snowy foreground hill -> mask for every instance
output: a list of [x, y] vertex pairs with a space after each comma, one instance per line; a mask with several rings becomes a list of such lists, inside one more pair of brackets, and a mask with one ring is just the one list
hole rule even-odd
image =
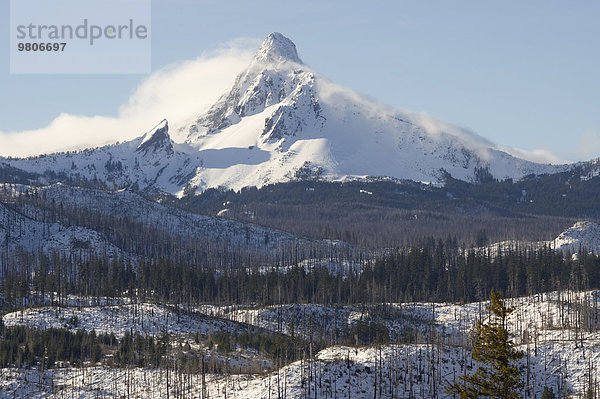
[[[173, 397], [292, 398], [318, 397], [323, 398], [438, 398], [449, 397], [444, 388], [458, 376], [472, 371], [478, 366], [470, 357], [470, 332], [476, 319], [487, 320], [486, 302], [461, 305], [442, 303], [403, 303], [372, 306], [342, 306], [292, 305], [240, 309], [212, 306], [187, 310], [178, 316], [170, 308], [160, 305], [111, 302], [110, 306], [91, 306], [89, 302], [72, 298], [70, 306], [34, 308], [8, 314], [2, 319], [6, 325], [25, 324], [42, 328], [59, 325], [69, 329], [124, 332], [120, 325], [148, 336], [166, 331], [174, 335], [171, 345], [176, 348], [192, 341], [184, 352], [198, 351], [209, 357], [226, 356], [230, 365], [226, 372], [204, 375], [173, 371], [170, 376], [164, 369], [142, 368], [119, 369], [96, 365], [79, 368], [61, 368], [47, 371], [7, 369], [0, 370], [0, 396], [5, 397], [51, 398], [70, 397], [89, 398], [104, 397], [161, 398]], [[545, 386], [561, 396], [582, 397], [589, 387], [597, 391], [600, 374], [600, 297], [598, 291], [583, 292], [557, 292], [507, 300], [515, 309], [509, 319], [509, 328], [519, 349], [528, 352], [519, 365], [525, 386], [526, 397], [540, 397]], [[225, 355], [216, 348], [193, 343], [192, 337], [222, 331], [233, 334], [258, 328], [276, 333], [310, 335], [315, 323], [331, 322], [329, 329], [334, 336], [338, 329], [351, 328], [361, 322], [383, 323], [390, 333], [390, 343], [376, 346], [350, 346], [332, 344], [302, 359], [279, 367], [238, 345]], [[248, 372], [247, 364], [260, 365], [258, 371]]]
[[[30, 173], [40, 181], [99, 182], [110, 188], [126, 188], [154, 193], [159, 192], [182, 196], [187, 193], [198, 193], [210, 188], [223, 187], [238, 190], [247, 186], [259, 187], [271, 183], [310, 179], [339, 180], [384, 177], [430, 182], [441, 182], [447, 172], [458, 180], [473, 181], [478, 169], [487, 169], [496, 179], [517, 178], [532, 174], [553, 173], [566, 170], [568, 166], [542, 165], [515, 157], [477, 135], [422, 114], [387, 107], [364, 98], [325, 79], [302, 62], [292, 41], [278, 33], [272, 33], [266, 38], [248, 67], [238, 75], [231, 89], [206, 111], [180, 121], [162, 121], [140, 137], [131, 141], [78, 152], [47, 155], [25, 159], [0, 158], [0, 163]], [[158, 121], [148, 121], [149, 127]]]

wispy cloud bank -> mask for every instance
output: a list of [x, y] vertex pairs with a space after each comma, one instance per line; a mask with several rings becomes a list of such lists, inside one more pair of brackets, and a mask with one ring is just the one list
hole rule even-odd
[[569, 160], [564, 159], [553, 153], [547, 150], [536, 149], [534, 150], [524, 150], [520, 148], [501, 146], [499, 146], [498, 149], [518, 158], [524, 159], [528, 161], [544, 164], [558, 165], [562, 165], [573, 162]]
[[600, 157], [600, 131], [593, 129], [588, 129], [581, 134], [577, 143], [576, 154], [577, 158], [587, 160], [595, 158]]
[[66, 114], [58, 115], [48, 126], [26, 131], [0, 132], [0, 156], [27, 156], [52, 152], [81, 149], [130, 139], [140, 136], [163, 118], [173, 122], [183, 120], [203, 111], [233, 84], [236, 74], [240, 72], [251, 59], [256, 43], [246, 40], [237, 40], [229, 43], [221, 49], [206, 53], [194, 60], [172, 64], [157, 71], [150, 75], [139, 85], [126, 104], [121, 104], [117, 117], [95, 116], [91, 117]]
[[544, 164], [560, 165], [570, 163], [572, 162], [562, 158], [558, 156], [547, 150], [542, 149], [526, 150], [512, 147], [500, 146], [499, 145], [499, 149], [513, 156], [533, 162]]

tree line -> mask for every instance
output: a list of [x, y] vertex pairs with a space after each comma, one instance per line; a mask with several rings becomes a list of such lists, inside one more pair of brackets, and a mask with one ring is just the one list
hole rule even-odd
[[435, 301], [464, 302], [484, 300], [493, 289], [512, 297], [556, 290], [582, 290], [600, 287], [600, 257], [582, 251], [575, 257], [544, 247], [538, 249], [518, 248], [506, 250], [464, 250], [457, 247], [455, 241], [449, 238], [445, 241], [429, 239], [419, 248], [400, 249], [365, 264], [361, 269], [334, 270], [324, 266], [267, 266], [212, 268], [202, 265], [173, 262], [166, 259], [143, 262], [136, 266], [118, 259], [94, 257], [74, 266], [67, 257], [56, 254], [52, 256], [40, 255], [38, 264], [7, 272], [1, 283], [5, 306], [11, 308], [22, 306], [22, 298], [28, 298], [28, 303], [36, 303], [36, 299], [50, 293], [58, 302], [67, 295], [117, 297], [126, 296], [180, 305], [211, 304], [269, 305], [287, 303], [340, 304], [375, 304], [385, 302]]

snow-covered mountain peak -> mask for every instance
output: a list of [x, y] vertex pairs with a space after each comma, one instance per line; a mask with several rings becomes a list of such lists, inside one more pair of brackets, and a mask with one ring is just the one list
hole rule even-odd
[[269, 34], [258, 50], [254, 58], [257, 61], [269, 63], [274, 63], [284, 61], [291, 61], [295, 63], [302, 64], [302, 62], [298, 55], [295, 44], [291, 40], [280, 33], [274, 32]]
[[[537, 164], [513, 157], [475, 134], [439, 121], [432, 117], [392, 108], [370, 101], [351, 91], [337, 86], [299, 62], [295, 45], [283, 35], [274, 32], [267, 37], [246, 69], [238, 75], [233, 85], [208, 111], [177, 127], [179, 136], [187, 137], [185, 141], [207, 158], [195, 176], [195, 186], [203, 187], [216, 185], [238, 189], [248, 185], [259, 186], [269, 183], [309, 178], [342, 179], [350, 177], [381, 176], [439, 183], [447, 173], [458, 179], [472, 181], [478, 169], [488, 169], [496, 179], [519, 178], [529, 174], [552, 173], [560, 168]], [[236, 160], [228, 160], [226, 170], [212, 167], [212, 155], [214, 151], [243, 157]], [[253, 152], [239, 152], [243, 148]]]
[[134, 187], [141, 191], [162, 191], [180, 196], [186, 193], [199, 193], [209, 188], [222, 187], [238, 190], [248, 186], [260, 187], [266, 184], [298, 180], [319, 179], [332, 181], [378, 177], [442, 183], [447, 175], [466, 181], [475, 181], [478, 172], [485, 168], [496, 179], [519, 178], [531, 174], [552, 173], [565, 170], [564, 166], [541, 165], [512, 156], [475, 134], [439, 121], [432, 117], [385, 106], [364, 98], [352, 91], [335, 85], [302, 63], [293, 42], [279, 33], [272, 33], [267, 37], [246, 69], [239, 74], [228, 91], [206, 111], [180, 121], [171, 121], [171, 127], [184, 142], [173, 143], [169, 133], [169, 123], [164, 120], [143, 136], [129, 142], [76, 154], [57, 155], [30, 160], [6, 160], [7, 164], [29, 172], [40, 173], [50, 170], [78, 181], [83, 178], [93, 181], [99, 180], [116, 187]]
[[[200, 147], [199, 142], [208, 135], [218, 133], [241, 122], [244, 118], [253, 116], [261, 113], [271, 106], [277, 105], [269, 114], [264, 116], [260, 136], [272, 138], [283, 135], [276, 129], [273, 136], [273, 128], [276, 121], [280, 121], [279, 126], [285, 123], [281, 118], [281, 107], [293, 108], [300, 97], [312, 96], [314, 101], [308, 101], [316, 103], [315, 93], [309, 94], [310, 89], [313, 85], [315, 76], [313, 72], [303, 64], [298, 56], [296, 47], [292, 41], [279, 33], [271, 33], [262, 44], [247, 68], [238, 75], [231, 89], [227, 92], [205, 113], [198, 115], [193, 122], [179, 127], [179, 133], [187, 137], [186, 141]], [[293, 125], [298, 126], [298, 121], [290, 121]]]
[[142, 140], [136, 150], [139, 153], [155, 153], [162, 150], [172, 154], [173, 150], [173, 143], [168, 132], [169, 128], [167, 119], [163, 119], [163, 120], [143, 136]]

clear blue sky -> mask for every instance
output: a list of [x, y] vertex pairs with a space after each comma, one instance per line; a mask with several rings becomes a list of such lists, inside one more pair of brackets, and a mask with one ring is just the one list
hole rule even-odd
[[[269, 32], [278, 31], [295, 41], [301, 58], [318, 72], [333, 81], [383, 103], [414, 111], [423, 111], [445, 121], [468, 128], [498, 144], [526, 149], [546, 149], [564, 159], [579, 160], [600, 156], [600, 1], [445, 1], [263, 1], [229, 1], [153, 0], [152, 5], [152, 69], [156, 70], [173, 62], [191, 59], [230, 40], [241, 37], [263, 39]], [[62, 112], [80, 115], [115, 115], [145, 76], [141, 75], [9, 75], [8, 34], [0, 35], [2, 62], [0, 66], [0, 132], [38, 128], [47, 125]], [[0, 0], [3, 27], [8, 24], [9, 1]]]

